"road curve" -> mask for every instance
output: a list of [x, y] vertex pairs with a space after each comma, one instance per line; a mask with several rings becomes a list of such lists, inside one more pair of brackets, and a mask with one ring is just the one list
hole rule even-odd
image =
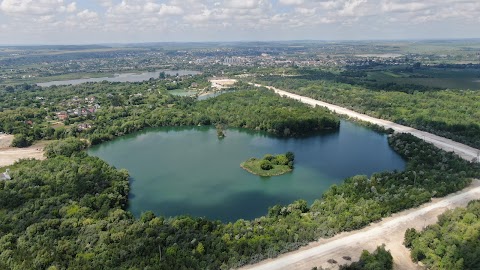
[[323, 239], [318, 242], [314, 242], [305, 248], [282, 255], [275, 259], [270, 259], [259, 263], [259, 264], [246, 266], [242, 269], [261, 270], [298, 269], [309, 270], [316, 266], [321, 266], [325, 268], [335, 268], [336, 266], [328, 263], [328, 259], [333, 259], [342, 264], [349, 263], [341, 257], [347, 255], [356, 261], [363, 249], [369, 249], [371, 252], [375, 247], [384, 243], [386, 244], [386, 248], [391, 250], [395, 263], [396, 269], [414, 269], [418, 267], [410, 261], [407, 250], [402, 245], [404, 232], [409, 228], [413, 227], [420, 229], [425, 226], [436, 222], [438, 215], [449, 209], [466, 206], [470, 200], [480, 199], [480, 181], [475, 180], [469, 188], [443, 198], [437, 199], [418, 208], [406, 210], [384, 219], [378, 223], [373, 223], [367, 227], [361, 230], [352, 232], [342, 233], [330, 239]]
[[356, 112], [352, 110], [328, 103], [282, 90], [269, 86], [265, 86], [258, 84], [252, 84], [257, 87], [265, 87], [282, 96], [294, 99], [311, 106], [319, 106], [324, 107], [338, 114], [345, 115], [349, 117], [358, 119], [362, 121], [369, 122], [387, 128], [391, 128], [396, 132], [405, 133], [409, 133], [425, 141], [433, 144], [437, 147], [446, 151], [452, 151], [461, 157], [469, 161], [471, 161], [476, 158], [478, 159], [480, 154], [480, 150], [474, 148], [454, 141], [449, 139], [445, 138], [426, 132], [385, 120], [376, 118]]

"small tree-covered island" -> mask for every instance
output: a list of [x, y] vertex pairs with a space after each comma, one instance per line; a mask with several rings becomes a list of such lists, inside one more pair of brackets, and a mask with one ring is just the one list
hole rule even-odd
[[251, 158], [244, 162], [240, 164], [242, 168], [251, 173], [256, 175], [268, 177], [281, 175], [292, 171], [294, 167], [294, 153], [288, 151], [287, 153], [274, 156], [270, 154], [266, 154], [263, 159]]

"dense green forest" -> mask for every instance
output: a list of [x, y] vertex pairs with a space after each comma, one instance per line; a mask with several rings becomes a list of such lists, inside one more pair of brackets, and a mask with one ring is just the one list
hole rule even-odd
[[303, 199], [284, 206], [272, 206], [265, 215], [254, 220], [240, 220], [227, 224], [202, 218], [183, 216], [171, 218], [157, 217], [151, 212], [145, 213], [137, 220], [127, 210], [129, 185], [127, 172], [123, 170], [118, 171], [100, 159], [75, 151], [84, 148], [83, 142], [73, 139], [56, 142], [48, 148], [49, 159], [42, 161], [29, 160], [18, 162], [11, 174], [14, 180], [0, 182], [0, 268], [7, 269], [98, 269], [227, 269], [271, 257], [296, 248], [321, 237], [330, 237], [342, 231], [358, 229], [395, 212], [422, 204], [434, 197], [442, 196], [463, 188], [471, 182], [470, 178], [479, 176], [479, 167], [464, 161], [451, 153], [444, 152], [409, 135], [401, 134], [390, 137], [389, 144], [409, 162], [404, 172], [384, 172], [375, 174], [370, 177], [357, 176], [346, 179], [343, 184], [333, 186], [309, 207]]
[[457, 90], [417, 89], [418, 87], [403, 86], [403, 90], [395, 88], [391, 89], [376, 82], [375, 87], [369, 86], [359, 83], [335, 79], [339, 76], [327, 71], [304, 69], [297, 69], [298, 76], [287, 77], [268, 75], [257, 77], [257, 82], [270, 85], [302, 95], [344, 106], [359, 112], [423, 130], [467, 144], [476, 148], [480, 148], [480, 91], [468, 90]]
[[414, 261], [420, 261], [426, 265], [429, 269], [456, 270], [471, 270], [478, 269], [480, 264], [480, 201], [473, 201], [468, 204], [467, 208], [459, 208], [450, 210], [439, 216], [439, 220], [437, 224], [431, 225], [419, 233], [414, 228], [407, 230], [404, 244], [411, 249], [411, 256]]
[[379, 247], [372, 253], [368, 252], [367, 250], [363, 250], [363, 251], [358, 262], [355, 262], [349, 265], [340, 266], [340, 270], [393, 270], [393, 258], [390, 252], [386, 250], [384, 245]]
[[[473, 177], [480, 177], [480, 166], [465, 161], [450, 153], [444, 152], [410, 135], [398, 134], [389, 137], [389, 144], [408, 162], [404, 172], [380, 172], [369, 177], [357, 176], [347, 178], [343, 184], [332, 186], [310, 206], [303, 199], [288, 205], [276, 205], [266, 210], [266, 215], [253, 220], [240, 220], [230, 223], [185, 216], [165, 218], [146, 211], [138, 220], [128, 211], [129, 176], [126, 170], [117, 170], [98, 158], [90, 157], [83, 151], [87, 146], [86, 140], [94, 145], [147, 127], [197, 125], [221, 125], [267, 131], [278, 136], [300, 136], [323, 130], [338, 129], [339, 119], [324, 109], [308, 107], [296, 101], [282, 98], [265, 89], [254, 89], [246, 84], [238, 84], [233, 92], [203, 101], [168, 94], [167, 82], [162, 79], [139, 83], [89, 83], [80, 85], [43, 88], [24, 84], [0, 91], [0, 131], [16, 134], [14, 142], [17, 146], [26, 146], [39, 139], [59, 139], [44, 149], [48, 159], [44, 161], [27, 160], [16, 163], [11, 172], [13, 180], [0, 183], [0, 269], [119, 269], [227, 269], [268, 258], [297, 248], [320, 237], [330, 237], [340, 232], [358, 229], [393, 213], [425, 203], [433, 197], [440, 197], [466, 187]], [[98, 105], [99, 109], [94, 113], [83, 115], [72, 115], [62, 122], [56, 118], [56, 112]], [[382, 252], [365, 255], [362, 265], [369, 262], [375, 263], [378, 254], [385, 259]]]
[[[224, 94], [216, 98], [200, 101], [193, 98], [169, 95], [163, 80], [158, 80], [140, 83], [89, 83], [76, 86], [67, 86], [43, 88], [22, 85], [10, 92], [6, 91], [0, 92], [0, 131], [16, 135], [14, 146], [22, 147], [30, 145], [33, 141], [41, 139], [59, 139], [69, 137], [87, 138], [93, 145], [148, 127], [220, 124], [233, 127], [239, 127], [266, 131], [281, 136], [300, 136], [323, 130], [339, 128], [339, 119], [324, 108], [310, 108], [298, 102], [282, 98], [265, 89], [259, 91], [248, 84], [239, 84], [233, 92]], [[63, 122], [57, 121], [55, 112], [66, 111], [70, 108], [73, 112], [79, 108], [85, 109], [84, 114], [72, 114]], [[98, 104], [98, 109], [93, 113], [89, 113], [85, 110]], [[81, 129], [76, 125], [88, 123], [89, 128]], [[96, 101], [89, 103], [83, 100], [92, 98]]]

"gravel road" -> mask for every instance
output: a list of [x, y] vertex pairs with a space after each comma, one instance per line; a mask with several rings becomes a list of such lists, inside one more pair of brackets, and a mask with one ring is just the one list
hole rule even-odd
[[[418, 208], [406, 210], [388, 217], [377, 223], [373, 223], [363, 229], [351, 232], [342, 233], [332, 238], [318, 240], [296, 251], [284, 254], [274, 259], [269, 259], [254, 265], [247, 266], [241, 269], [267, 270], [280, 269], [296, 270], [295, 269], [309, 270], [315, 267], [322, 267], [326, 269], [337, 269], [340, 264], [350, 264], [350, 260], [345, 260], [345, 256], [351, 257], [352, 260], [358, 260], [363, 249], [371, 251], [381, 244], [386, 244], [386, 248], [390, 250], [394, 259], [394, 269], [404, 270], [421, 269], [419, 265], [413, 263], [409, 256], [409, 251], [402, 245], [404, 233], [407, 228], [415, 228], [419, 230], [426, 226], [437, 222], [437, 217], [448, 209], [466, 206], [470, 200], [480, 199], [480, 180], [474, 180], [471, 186], [461, 191], [443, 198], [436, 199]], [[479, 150], [442, 137], [388, 121], [364, 115], [342, 107], [284, 91], [273, 87], [267, 87], [279, 95], [298, 100], [308, 105], [325, 107], [336, 113], [379, 125], [387, 128], [391, 128], [397, 132], [409, 133], [447, 151], [453, 151], [463, 158], [469, 161], [478, 157]], [[329, 259], [333, 259], [337, 263], [329, 263]], [[263, 85], [253, 84], [259, 88]]]

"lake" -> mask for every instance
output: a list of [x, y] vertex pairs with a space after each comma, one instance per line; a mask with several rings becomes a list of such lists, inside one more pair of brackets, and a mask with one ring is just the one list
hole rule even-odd
[[128, 73], [116, 74], [112, 77], [87, 78], [59, 81], [54, 81], [36, 84], [42, 87], [47, 87], [55, 85], [76, 85], [88, 82], [100, 82], [104, 81], [115, 82], [139, 82], [146, 81], [152, 78], [159, 78], [159, 74], [163, 71], [168, 75], [175, 76], [178, 74], [180, 76], [192, 75], [196, 75], [201, 74], [201, 72], [188, 70], [159, 70], [154, 72], [132, 73]]
[[[389, 147], [386, 135], [380, 134], [352, 122], [342, 121], [340, 131], [303, 138], [280, 138], [243, 129], [226, 129], [226, 138], [219, 140], [214, 127], [174, 127], [150, 129], [118, 138], [89, 149], [88, 154], [99, 157], [118, 168], [125, 168], [129, 170], [131, 177], [130, 209], [137, 218], [143, 212], [150, 210], [158, 215], [173, 216], [186, 214], [225, 221], [234, 221], [241, 218], [252, 219], [267, 214], [268, 207], [278, 204], [288, 204], [298, 199], [305, 199], [310, 204], [332, 185], [342, 183], [344, 178], [359, 174], [370, 175], [375, 172], [397, 170], [403, 170], [406, 162]], [[294, 171], [285, 175], [268, 178], [253, 175], [240, 168], [240, 163], [251, 157], [261, 157], [266, 154], [279, 154], [292, 150], [296, 155]]]

